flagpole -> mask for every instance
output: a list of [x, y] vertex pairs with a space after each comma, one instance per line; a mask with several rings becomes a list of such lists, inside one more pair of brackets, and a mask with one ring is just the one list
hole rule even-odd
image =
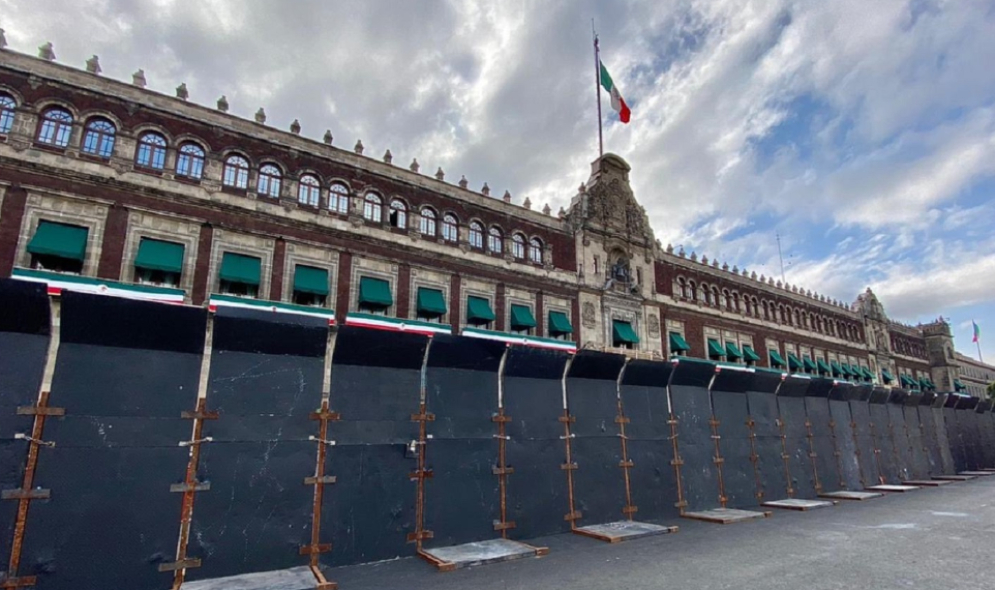
[[972, 325], [973, 339], [976, 344], [978, 354], [979, 362], [984, 363], [981, 351], [980, 344], [979, 330], [975, 321], [972, 319]]
[[602, 124], [601, 101], [600, 68], [600, 63], [598, 37], [594, 27], [594, 19], [592, 19], [592, 29], [594, 48], [595, 82], [597, 103], [598, 129], [599, 151], [599, 158], [603, 156], [603, 139]]

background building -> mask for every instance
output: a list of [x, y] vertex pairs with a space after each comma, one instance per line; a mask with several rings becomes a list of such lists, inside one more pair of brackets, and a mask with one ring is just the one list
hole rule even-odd
[[514, 204], [509, 193], [495, 198], [486, 184], [472, 191], [465, 177], [450, 183], [442, 169], [425, 176], [416, 162], [397, 166], [389, 152], [375, 158], [365, 154], [361, 141], [350, 149], [335, 148], [330, 131], [321, 143], [302, 137], [296, 120], [287, 133], [266, 125], [262, 110], [253, 122], [228, 115], [224, 96], [213, 109], [190, 103], [182, 85], [174, 98], [148, 90], [138, 74], [130, 85], [55, 63], [48, 54], [35, 58], [4, 50], [0, 73], [0, 275], [47, 282], [54, 292], [61, 288], [113, 291], [198, 305], [255, 304], [326, 314], [339, 322], [369, 324], [383, 328], [446, 331], [552, 347], [612, 349], [645, 356], [685, 355], [910, 388], [966, 389], [976, 395], [995, 370], [955, 353], [949, 326], [942, 320], [915, 328], [889, 320], [882, 304], [869, 289], [851, 304], [659, 243], [629, 184], [629, 164], [612, 153], [596, 160], [567, 211], [533, 210], [530, 203]]

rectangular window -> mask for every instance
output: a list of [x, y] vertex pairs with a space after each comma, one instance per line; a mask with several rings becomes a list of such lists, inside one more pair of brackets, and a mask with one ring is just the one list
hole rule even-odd
[[135, 260], [135, 281], [139, 283], [170, 287], [178, 287], [181, 279], [184, 254], [185, 249], [183, 244], [143, 237], [140, 241]]
[[329, 290], [329, 275], [326, 269], [297, 264], [295, 268], [293, 288], [293, 300], [296, 304], [320, 307], [325, 307]]
[[564, 340], [568, 340], [572, 333], [572, 326], [570, 321], [565, 313], [560, 311], [549, 311], [548, 316], [547, 330], [550, 336], [556, 339]]
[[254, 298], [258, 297], [261, 272], [261, 258], [228, 252], [224, 252], [219, 273], [219, 287], [222, 294]]
[[612, 333], [613, 347], [632, 349], [639, 343], [639, 338], [632, 327], [630, 322], [618, 320], [613, 320]]
[[512, 332], [519, 334], [530, 335], [537, 324], [531, 309], [527, 305], [513, 304], [510, 308], [510, 324]]
[[360, 279], [358, 308], [363, 312], [381, 315], [386, 315], [389, 308], [393, 303], [390, 284], [387, 280], [365, 276]]
[[490, 305], [489, 300], [483, 297], [473, 296], [468, 296], [467, 301], [467, 324], [480, 327], [489, 327], [496, 317]]
[[416, 300], [416, 307], [417, 319], [425, 321], [436, 322], [441, 323], [442, 317], [446, 314], [447, 310], [444, 294], [442, 290], [425, 287], [419, 287], [417, 291]]
[[88, 228], [84, 227], [41, 220], [33, 236], [27, 246], [27, 250], [31, 257], [31, 267], [35, 269], [78, 274], [82, 272], [85, 258], [88, 235]]

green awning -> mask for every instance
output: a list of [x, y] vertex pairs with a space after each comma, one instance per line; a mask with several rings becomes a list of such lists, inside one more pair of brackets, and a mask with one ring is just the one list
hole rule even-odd
[[630, 323], [618, 320], [613, 320], [613, 341], [634, 344], [638, 344], [639, 340]]
[[860, 367], [861, 372], [865, 379], [871, 382], [874, 378], [874, 376], [868, 368], [864, 367]]
[[786, 366], [786, 363], [777, 350], [771, 349], [769, 352], [769, 357], [772, 367], [778, 368], [782, 368]]
[[690, 351], [690, 347], [681, 335], [676, 332], [669, 332], [669, 340], [671, 353], [684, 352]]
[[965, 384], [958, 379], [954, 380], [955, 391], [958, 392], [965, 390], [966, 388]]
[[27, 250], [30, 254], [55, 256], [62, 258], [83, 261], [85, 257], [88, 234], [88, 228], [46, 221], [40, 221], [36, 231], [27, 246]]
[[537, 324], [530, 308], [524, 305], [512, 304], [510, 310], [510, 322], [512, 330], [522, 330], [535, 328]]
[[393, 300], [390, 289], [390, 285], [387, 280], [370, 277], [361, 277], [360, 281], [359, 296], [359, 305], [377, 308], [385, 308], [393, 305]]
[[830, 363], [832, 369], [832, 373], [834, 377], [843, 376], [843, 371], [841, 366], [837, 360], [831, 360]]
[[295, 269], [294, 284], [294, 291], [314, 294], [323, 296], [327, 296], [329, 291], [328, 286], [328, 270], [304, 265], [296, 265]]
[[418, 316], [427, 317], [438, 317], [443, 315], [447, 312], [447, 308], [443, 292], [441, 290], [424, 287], [419, 287], [417, 292], [416, 303]]
[[550, 311], [548, 315], [549, 327], [549, 334], [556, 336], [570, 334], [572, 333], [572, 326], [565, 313], [556, 311]]
[[819, 372], [825, 374], [831, 374], [832, 372], [830, 366], [821, 358], [817, 360], [817, 367]]
[[260, 258], [233, 253], [225, 252], [223, 256], [219, 275], [221, 279], [229, 282], [253, 285], [259, 285], [261, 272], [261, 262]]
[[934, 382], [929, 378], [927, 378], [927, 382], [931, 390], [935, 390], [936, 388], [936, 386]]
[[890, 384], [895, 379], [888, 369], [881, 369], [881, 373], [885, 384]]
[[758, 362], [761, 360], [758, 354], [754, 350], [751, 346], [747, 345], [743, 345], [743, 348], [742, 348], [745, 360], [752, 362]]
[[140, 242], [134, 265], [138, 268], [175, 273], [182, 273], [184, 250], [184, 245], [177, 243], [148, 238], [142, 238]]
[[734, 342], [726, 342], [726, 355], [728, 360], [737, 360], [742, 358], [742, 354], [739, 350]]
[[802, 358], [804, 369], [809, 372], [813, 372], [817, 371], [816, 363], [812, 361], [812, 359], [806, 356]]
[[910, 388], [915, 387], [915, 383], [909, 376], [902, 374], [904, 375], [900, 375], [900, 381], [903, 387], [907, 387]]
[[840, 367], [843, 375], [847, 377], [853, 377], [854, 375], [848, 363], [841, 363]]
[[488, 300], [481, 297], [469, 296], [467, 300], [467, 323], [485, 323], [494, 321], [496, 316], [491, 308]]
[[726, 350], [721, 346], [717, 340], [713, 339], [708, 339], [708, 352], [709, 356], [713, 356], [720, 357], [726, 355]]
[[803, 365], [799, 358], [793, 353], [788, 353], [788, 362], [789, 370], [797, 371], [802, 369]]
[[924, 378], [920, 378], [918, 382], [921, 389], [925, 390], [930, 388], [930, 383], [928, 379]]

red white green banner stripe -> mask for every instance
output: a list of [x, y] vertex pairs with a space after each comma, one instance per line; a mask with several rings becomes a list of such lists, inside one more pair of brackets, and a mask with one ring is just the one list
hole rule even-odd
[[505, 342], [509, 344], [520, 345], [532, 347], [554, 349], [569, 352], [576, 352], [577, 348], [576, 343], [571, 341], [564, 341], [533, 336], [519, 335], [468, 327], [462, 330], [462, 335], [464, 336]]
[[333, 310], [315, 307], [284, 303], [260, 300], [227, 295], [212, 294], [209, 300], [208, 307], [211, 312], [216, 312], [219, 307], [249, 309], [259, 311], [267, 311], [275, 313], [294, 314], [327, 319], [329, 325], [335, 325], [335, 315]]
[[346, 317], [345, 324], [349, 326], [356, 326], [374, 329], [429, 335], [438, 334], [452, 334], [451, 325], [414, 320], [402, 319], [376, 315], [350, 312]]
[[614, 110], [619, 113], [619, 117], [622, 123], [629, 123], [631, 112], [620, 92], [603, 63], [599, 59], [600, 73], [600, 81], [603, 88], [611, 95], [611, 105]]
[[12, 278], [25, 281], [42, 283], [47, 285], [47, 291], [49, 295], [60, 295], [63, 290], [86, 293], [120, 297], [129, 299], [183, 304], [185, 294], [184, 290], [145, 285], [125, 284], [119, 282], [61, 273], [20, 268], [15, 268], [12, 272]]

